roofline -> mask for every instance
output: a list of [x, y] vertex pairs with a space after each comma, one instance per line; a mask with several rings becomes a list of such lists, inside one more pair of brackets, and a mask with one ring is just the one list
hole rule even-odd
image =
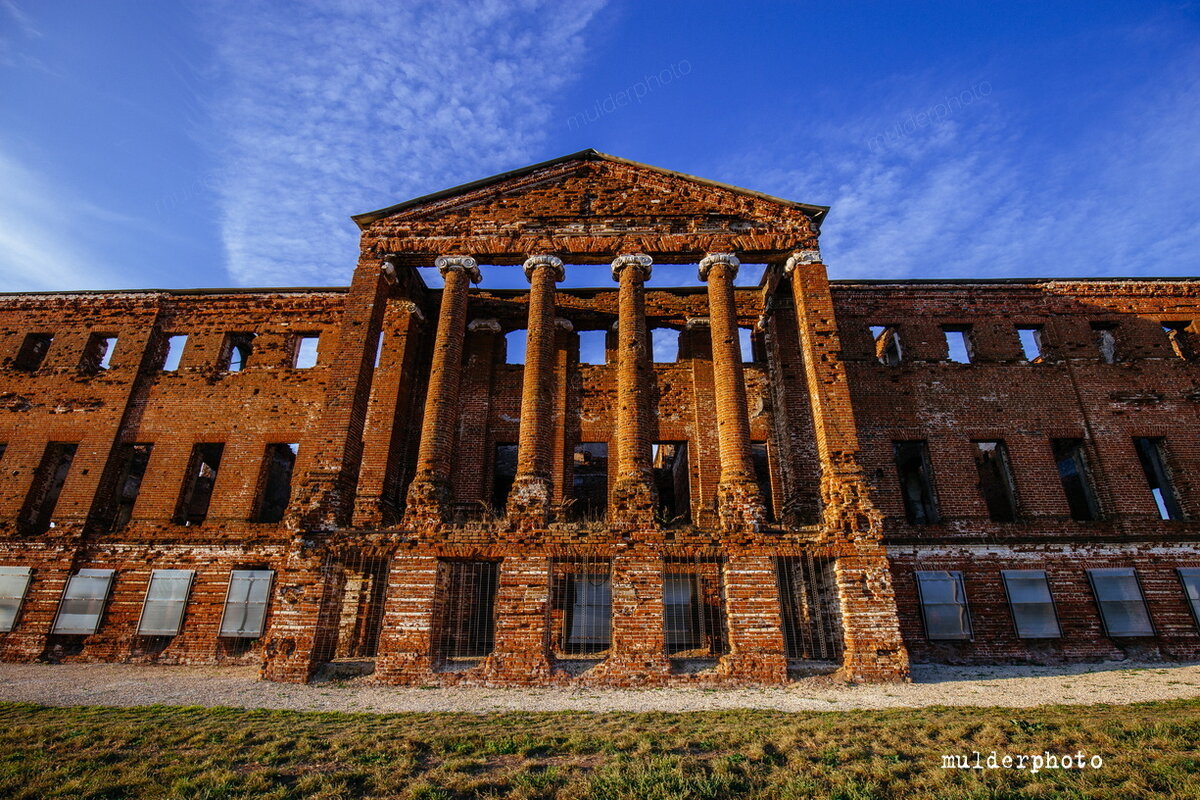
[[348, 293], [349, 286], [330, 286], [328, 287], [275, 287], [253, 288], [206, 288], [172, 289], [151, 288], [135, 289], [40, 290], [32, 291], [0, 291], [0, 298], [28, 296], [140, 294], [190, 295], [255, 294], [330, 293]]
[[982, 278], [925, 278], [903, 279], [834, 279], [829, 281], [830, 285], [847, 286], [858, 284], [870, 286], [892, 286], [901, 287], [911, 285], [965, 284], [972, 285], [1024, 285], [1054, 283], [1133, 283], [1144, 282], [1167, 283], [1176, 282], [1180, 283], [1200, 281], [1200, 276], [1151, 276], [1147, 277], [1123, 276], [1113, 277], [1046, 277]]
[[583, 161], [602, 160], [650, 170], [661, 174], [758, 198], [772, 202], [798, 208], [808, 213], [819, 227], [830, 207], [796, 202], [760, 192], [603, 153], [591, 148], [494, 175], [408, 200], [379, 210], [354, 215], [350, 218], [362, 229], [378, 220], [412, 207], [432, 202], [525, 175], [538, 170], [570, 161]]

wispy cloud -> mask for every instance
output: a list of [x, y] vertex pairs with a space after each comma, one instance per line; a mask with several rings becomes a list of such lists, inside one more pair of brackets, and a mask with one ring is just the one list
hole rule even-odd
[[285, 7], [240, 3], [215, 7], [210, 23], [219, 61], [215, 107], [220, 223], [231, 278], [239, 284], [281, 285], [345, 283], [357, 253], [357, 233], [348, 216], [528, 161], [545, 138], [555, 95], [573, 76], [585, 49], [581, 34], [601, 1], [562, 3], [538, 0], [509, 3], [486, 0], [466, 3], [416, 2], [383, 6], [363, 0], [344, 0], [336, 3], [298, 2]]

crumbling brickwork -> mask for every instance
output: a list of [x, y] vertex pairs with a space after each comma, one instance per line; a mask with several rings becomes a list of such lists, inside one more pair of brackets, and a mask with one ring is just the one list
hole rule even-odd
[[[829, 282], [817, 243], [824, 207], [800, 205], [587, 151], [357, 217], [362, 255], [346, 289], [24, 294], [0, 298], [0, 630], [0, 658], [260, 665], [265, 679], [305, 682], [322, 669], [372, 671], [378, 681], [421, 685], [780, 685], [798, 670], [829, 670], [850, 681], [905, 680], [912, 657], [948, 661], [1046, 661], [1119, 657], [1197, 658], [1200, 648], [1187, 570], [1200, 566], [1195, 487], [1198, 281]], [[646, 285], [658, 264], [692, 264], [698, 280], [678, 289]], [[580, 335], [603, 331], [605, 363], [581, 363]], [[651, 331], [677, 331], [678, 358], [655, 359]], [[610, 273], [589, 290], [560, 285], [580, 268]], [[481, 288], [503, 273], [528, 278], [527, 289]], [[507, 363], [507, 334], [525, 338], [525, 363]], [[758, 286], [734, 283], [744, 265], [763, 265]], [[754, 358], [743, 362], [739, 338], [752, 330]], [[1022, 613], [1056, 635], [1031, 638]], [[444, 288], [422, 278], [438, 269]]]

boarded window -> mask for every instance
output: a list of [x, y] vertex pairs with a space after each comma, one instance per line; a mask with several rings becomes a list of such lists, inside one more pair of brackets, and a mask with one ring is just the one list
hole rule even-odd
[[1014, 522], [1017, 518], [1017, 506], [1015, 488], [1006, 446], [1003, 441], [975, 441], [975, 459], [979, 481], [979, 488], [987, 506], [990, 520], [998, 522]]
[[165, 371], [174, 371], [179, 368], [188, 337], [182, 334], [167, 335], [161, 370]]
[[1135, 437], [1133, 441], [1146, 478], [1161, 519], [1168, 520], [1180, 520], [1185, 519], [1174, 483], [1167, 465], [1164, 439], [1155, 437]]
[[118, 475], [116, 506], [111, 530], [119, 530], [125, 527], [132, 518], [133, 511], [146, 470], [153, 446], [149, 444], [122, 444], [119, 449], [120, 471]]
[[773, 518], [773, 502], [768, 447], [766, 442], [750, 442], [750, 453], [755, 475], [755, 480], [761, 494], [766, 512], [769, 518]]
[[1079, 439], [1054, 439], [1051, 443], [1061, 483], [1070, 509], [1071, 517], [1078, 521], [1089, 521], [1099, 519], [1099, 509], [1087, 461], [1083, 440]]
[[112, 354], [118, 338], [113, 334], [93, 333], [89, 337], [81, 357], [79, 368], [81, 372], [94, 373], [109, 369]]
[[1197, 625], [1200, 626], [1200, 568], [1178, 568], [1177, 572], [1183, 586], [1185, 596]]
[[1018, 638], [1057, 638], [1062, 636], [1046, 574], [1043, 570], [1003, 570], [1002, 575], [1008, 600]]
[[13, 631], [21, 607], [31, 581], [32, 571], [31, 567], [3, 566], [0, 570], [0, 633]]
[[971, 363], [974, 359], [974, 352], [971, 334], [971, 326], [963, 325], [943, 326], [942, 330], [947, 344], [948, 360], [959, 363]]
[[833, 559], [814, 557], [810, 555], [776, 558], [776, 572], [782, 615], [784, 639], [788, 658], [797, 659], [836, 660], [841, 656], [843, 647], [840, 623], [840, 614]]
[[528, 332], [525, 328], [507, 332], [505, 335], [505, 363], [515, 365], [524, 365], [526, 358], [526, 353]]
[[152, 572], [138, 628], [138, 634], [142, 636], [176, 636], [180, 630], [194, 575], [193, 570], [157, 569]]
[[957, 571], [916, 571], [918, 591], [927, 638], [931, 640], [968, 640], [972, 638], [972, 632], [967, 601], [962, 573]]
[[666, 654], [675, 657], [709, 658], [723, 654], [727, 648], [725, 629], [722, 587], [721, 565], [718, 561], [703, 559], [673, 560], [667, 563], [663, 581], [664, 638]]
[[584, 559], [555, 561], [555, 605], [561, 608], [561, 627], [560, 648], [564, 655], [594, 655], [609, 649], [611, 641], [612, 593], [611, 589], [610, 564], [606, 559]]
[[607, 339], [606, 331], [600, 330], [581, 330], [579, 334], [579, 363], [598, 365], [607, 363], [607, 355], [606, 351]]
[[929, 459], [927, 443], [923, 440], [894, 441], [894, 455], [903, 499], [908, 521], [913, 524], [934, 524], [941, 520], [932, 478], [932, 471]]
[[691, 519], [690, 488], [688, 462], [688, 450], [686, 442], [661, 442], [653, 445], [652, 454], [653, 477], [657, 492], [658, 504], [656, 514], [661, 524], [685, 523]]
[[518, 445], [511, 443], [497, 443], [494, 448], [493, 471], [492, 508], [497, 513], [502, 513], [507, 505], [507, 501], [515, 479], [517, 467]]
[[308, 369], [316, 366], [319, 358], [319, 334], [302, 334], [295, 337], [293, 345], [293, 367], [300, 369]]
[[1185, 321], [1163, 322], [1162, 327], [1172, 350], [1177, 357], [1185, 359], [1190, 358], [1191, 350], [1188, 333], [1190, 323]]
[[13, 365], [15, 369], [32, 372], [36, 370], [42, 365], [53, 340], [53, 334], [35, 333], [26, 335], [14, 360]]
[[1112, 364], [1116, 362], [1117, 351], [1116, 330], [1116, 325], [1112, 323], [1092, 323], [1091, 327], [1094, 341], [1101, 361], [1107, 364]]
[[1041, 361], [1044, 355], [1043, 332], [1043, 326], [1016, 326], [1023, 354], [1025, 360], [1031, 363]]
[[201, 443], [194, 445], [175, 517], [176, 524], [191, 525], [203, 523], [207, 516], [223, 453], [224, 444], [220, 443]]
[[889, 366], [897, 366], [902, 360], [902, 351], [899, 331], [897, 326], [891, 325], [879, 325], [869, 327], [874, 341], [875, 356], [880, 363]]
[[37, 469], [21, 515], [22, 524], [25, 533], [34, 535], [43, 533], [55, 526], [53, 515], [78, 447], [76, 443], [51, 442], [47, 446]]
[[282, 520], [290, 500], [292, 479], [298, 448], [297, 443], [273, 443], [266, 446], [257, 512], [253, 521], [267, 523], [276, 523]]
[[1131, 568], [1088, 569], [1088, 577], [1098, 605], [1106, 634], [1111, 637], [1127, 637], [1152, 636], [1154, 631], [1135, 571]]
[[115, 571], [110, 569], [82, 569], [69, 579], [59, 609], [52, 632], [56, 634], [87, 635], [94, 634], [99, 627], [102, 615], [110, 592]]
[[653, 361], [657, 363], [672, 363], [678, 361], [679, 353], [680, 331], [669, 328], [652, 328], [650, 333]]
[[571, 516], [577, 520], [603, 520], [606, 514], [608, 493], [608, 444], [603, 442], [581, 442], [575, 446], [573, 459]]
[[487, 561], [442, 561], [439, 566], [440, 593], [442, 597], [438, 649], [442, 658], [450, 660], [484, 658], [494, 649], [494, 613], [500, 563]]
[[220, 636], [231, 638], [256, 638], [262, 635], [268, 606], [273, 575], [273, 570], [232, 570], [220, 627]]
[[231, 372], [238, 372], [245, 369], [253, 351], [254, 333], [231, 333], [226, 335], [219, 368]]

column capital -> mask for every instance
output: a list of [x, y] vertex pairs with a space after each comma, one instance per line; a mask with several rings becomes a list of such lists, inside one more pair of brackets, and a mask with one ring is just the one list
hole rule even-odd
[[703, 258], [699, 264], [699, 276], [700, 280], [707, 281], [709, 273], [712, 267], [718, 265], [726, 265], [729, 269], [731, 279], [736, 276], [740, 263], [736, 256], [731, 253], [710, 253]]
[[574, 332], [574, 327], [570, 320], [563, 318], [556, 317], [554, 320], [554, 326], [567, 332]]
[[454, 270], [464, 270], [473, 282], [478, 283], [482, 278], [475, 259], [469, 256], [438, 256], [435, 261], [435, 265], [443, 276]]
[[496, 319], [492, 318], [478, 318], [472, 320], [467, 327], [468, 332], [485, 331], [491, 333], [500, 333], [502, 329], [500, 322]]
[[532, 255], [524, 263], [524, 269], [527, 280], [532, 280], [533, 274], [536, 269], [541, 266], [547, 266], [551, 268], [555, 275], [555, 282], [559, 282], [563, 280], [565, 276], [565, 271], [563, 267], [563, 262], [558, 257], [551, 255]]
[[651, 274], [652, 258], [644, 254], [636, 253], [618, 255], [611, 265], [613, 279], [619, 281], [622, 270], [628, 267], [632, 267], [640, 273], [640, 280], [648, 280]]
[[784, 275], [789, 275], [793, 272], [797, 265], [804, 265], [821, 263], [821, 254], [817, 247], [796, 250], [789, 256], [785, 264], [784, 271]]

